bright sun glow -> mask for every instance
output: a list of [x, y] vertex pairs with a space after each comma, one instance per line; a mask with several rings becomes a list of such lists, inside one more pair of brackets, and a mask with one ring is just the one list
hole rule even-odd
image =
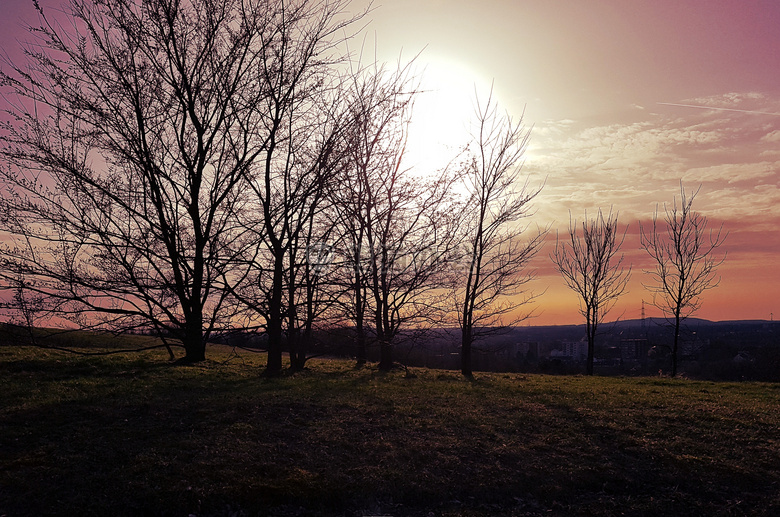
[[468, 68], [449, 60], [437, 59], [424, 63], [420, 73], [420, 93], [415, 102], [412, 122], [410, 126], [406, 157], [407, 165], [421, 171], [428, 172], [445, 167], [450, 162], [455, 159], [470, 139], [469, 124], [475, 119], [475, 91], [481, 100], [486, 99], [490, 91], [490, 84]]

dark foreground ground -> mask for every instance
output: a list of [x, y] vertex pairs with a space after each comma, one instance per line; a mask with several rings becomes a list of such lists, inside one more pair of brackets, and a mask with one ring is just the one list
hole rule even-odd
[[277, 379], [261, 378], [263, 356], [212, 347], [209, 362], [195, 366], [172, 366], [159, 351], [94, 358], [14, 346], [0, 346], [0, 515], [89, 515], [250, 516], [344, 515], [348, 516], [635, 515], [780, 515], [780, 385], [763, 383], [718, 383], [668, 379], [486, 374], [469, 383], [454, 372], [422, 370], [381, 374], [371, 367], [355, 370], [349, 361], [312, 360], [309, 371]]

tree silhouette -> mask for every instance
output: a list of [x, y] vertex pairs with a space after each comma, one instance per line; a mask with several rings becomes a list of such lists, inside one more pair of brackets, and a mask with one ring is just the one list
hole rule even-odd
[[532, 277], [525, 270], [530, 260], [540, 248], [545, 232], [539, 230], [526, 241], [521, 241], [527, 229], [519, 221], [530, 216], [530, 204], [542, 189], [531, 189], [521, 178], [521, 161], [530, 133], [522, 129], [522, 119], [516, 123], [508, 116], [499, 117], [491, 93], [484, 105], [476, 104], [476, 130], [471, 157], [467, 162], [463, 177], [467, 194], [462, 223], [465, 252], [460, 262], [461, 266], [454, 276], [454, 295], [461, 333], [461, 371], [464, 376], [472, 376], [472, 346], [475, 341], [519, 321], [526, 316], [513, 314], [533, 297], [518, 298], [522, 288]]
[[708, 219], [692, 209], [693, 202], [700, 188], [688, 197], [681, 183], [679, 205], [676, 196], [670, 209], [664, 205], [663, 223], [659, 223], [659, 213], [657, 209], [653, 217], [652, 226], [648, 231], [640, 225], [641, 246], [651, 257], [655, 268], [646, 272], [652, 280], [646, 286], [653, 294], [653, 305], [660, 309], [671, 322], [674, 330], [672, 353], [672, 377], [676, 376], [678, 367], [678, 353], [680, 329], [683, 321], [701, 307], [701, 296], [705, 291], [717, 287], [720, 279], [716, 274], [716, 269], [725, 259], [725, 254], [721, 257], [715, 256], [715, 251], [725, 242], [722, 224], [717, 231], [707, 231]]
[[592, 219], [585, 218], [581, 226], [581, 236], [577, 231], [577, 222], [570, 220], [568, 242], [556, 240], [556, 246], [551, 258], [569, 288], [578, 293], [580, 313], [585, 317], [588, 346], [587, 366], [586, 373], [592, 376], [595, 342], [598, 328], [619, 297], [624, 293], [630, 276], [631, 268], [625, 270], [623, 266], [624, 255], [617, 256], [625, 237], [627, 228], [620, 237], [618, 230], [618, 215], [611, 212], [605, 218], [603, 212], [599, 210], [597, 217]]
[[38, 40], [26, 48], [28, 64], [15, 64], [2, 78], [15, 102], [9, 110], [12, 122], [4, 126], [2, 155], [7, 163], [0, 172], [7, 194], [0, 203], [2, 229], [13, 238], [0, 252], [0, 274], [9, 289], [20, 274], [29, 279], [27, 287], [56, 300], [57, 313], [75, 323], [124, 330], [137, 327], [152, 328], [164, 337], [172, 337], [182, 342], [187, 362], [203, 360], [210, 333], [233, 322], [235, 307], [227, 303], [228, 284], [248, 277], [251, 264], [245, 260], [258, 236], [237, 222], [253, 209], [244, 193], [254, 187], [257, 167], [271, 166], [283, 117], [275, 116], [274, 107], [296, 101], [278, 95], [301, 90], [289, 86], [307, 66], [287, 66], [294, 55], [319, 55], [318, 66], [324, 65], [337, 38], [330, 38], [352, 20], [333, 22], [343, 2], [298, 2], [247, 0], [71, 0], [66, 12], [67, 22], [55, 23], [39, 8], [43, 25], [32, 32]]
[[376, 256], [370, 249], [369, 236], [373, 234], [369, 226], [380, 211], [373, 200], [385, 174], [399, 157], [404, 137], [404, 130], [416, 93], [416, 80], [411, 73], [411, 65], [400, 66], [392, 72], [384, 66], [373, 64], [363, 68], [359, 68], [351, 73], [347, 101], [347, 117], [350, 123], [348, 137], [348, 165], [331, 190], [334, 218], [342, 245], [337, 252], [340, 258], [340, 282], [344, 289], [341, 300], [345, 318], [354, 324], [357, 362], [358, 366], [366, 364], [367, 331], [371, 318], [373, 296], [369, 288]]
[[352, 266], [349, 273], [350, 312], [354, 317], [359, 339], [366, 339], [361, 335], [364, 319], [371, 319], [380, 350], [380, 370], [392, 369], [394, 343], [403, 327], [428, 325], [442, 309], [441, 293], [435, 292], [443, 287], [444, 266], [456, 241], [457, 212], [453, 210], [453, 192], [454, 176], [447, 170], [417, 176], [403, 166], [408, 122], [416, 89], [408, 67], [402, 68], [390, 74], [382, 69], [370, 70], [355, 79], [349, 112], [353, 130], [350, 136], [350, 166], [335, 189], [341, 226], [349, 247], [345, 261]]

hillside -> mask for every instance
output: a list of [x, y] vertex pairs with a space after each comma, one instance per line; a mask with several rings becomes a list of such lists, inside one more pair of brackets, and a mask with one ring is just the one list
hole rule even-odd
[[309, 370], [275, 380], [261, 377], [263, 354], [234, 354], [230, 348], [213, 347], [210, 361], [193, 367], [172, 366], [161, 351], [90, 358], [8, 345], [0, 347], [0, 430], [0, 515], [302, 515], [484, 516], [503, 515], [777, 515], [780, 511], [780, 385], [763, 383], [719, 383], [661, 378], [623, 378], [502, 374], [481, 374], [471, 383], [453, 372], [418, 369], [381, 374], [371, 367], [355, 370], [351, 361], [312, 359]]

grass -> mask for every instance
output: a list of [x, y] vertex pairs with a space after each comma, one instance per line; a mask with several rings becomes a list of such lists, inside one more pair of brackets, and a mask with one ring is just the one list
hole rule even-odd
[[0, 346], [0, 515], [277, 515], [391, 515], [396, 516], [585, 515], [780, 515], [780, 385], [764, 383], [720, 383], [650, 378], [480, 374], [471, 382], [453, 372], [420, 370], [383, 374], [370, 367], [356, 370], [350, 361], [312, 359], [308, 371], [277, 379], [261, 377], [264, 356], [211, 347], [209, 361], [195, 366], [171, 366], [164, 351], [89, 357], [19, 346]]

